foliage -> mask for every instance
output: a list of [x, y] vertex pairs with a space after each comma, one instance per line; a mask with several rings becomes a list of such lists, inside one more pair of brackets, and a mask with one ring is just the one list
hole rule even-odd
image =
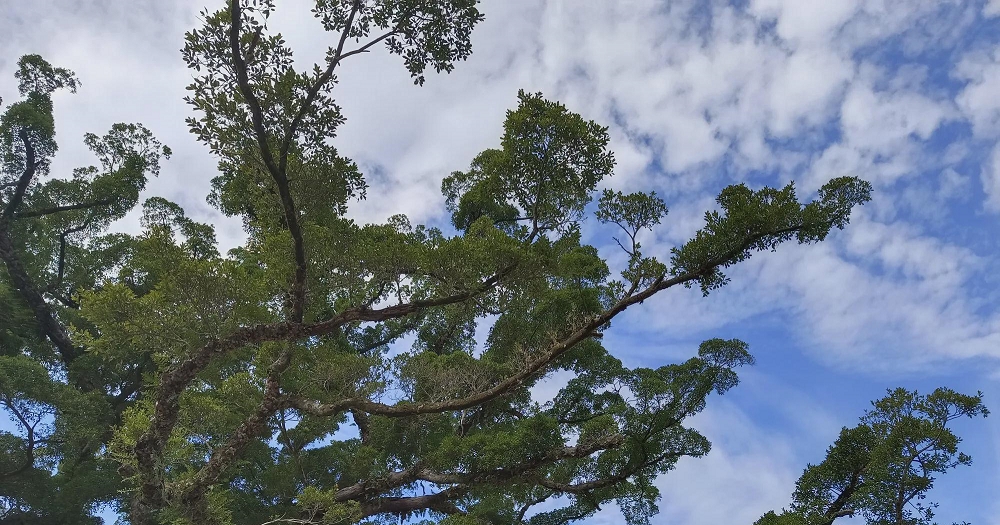
[[[18, 428], [0, 435], [0, 523], [96, 523], [96, 506], [111, 503], [133, 523], [390, 523], [404, 517], [455, 525], [483, 523], [549, 525], [582, 520], [610, 502], [619, 506], [629, 524], [650, 523], [659, 495], [653, 481], [684, 457], [708, 454], [711, 444], [685, 422], [739, 382], [736, 369], [754, 362], [744, 342], [710, 339], [686, 362], [628, 369], [603, 343], [602, 335], [622, 311], [668, 289], [697, 285], [706, 295], [728, 282], [721, 270], [785, 242], [816, 243], [847, 223], [852, 209], [869, 200], [870, 185], [851, 176], [830, 181], [812, 202], [800, 203], [791, 184], [779, 189], [736, 185], [722, 190], [702, 229], [664, 262], [643, 253], [639, 237], [666, 218], [667, 206], [656, 194], [604, 191], [593, 215], [624, 230], [628, 265], [615, 272], [596, 247], [582, 243], [595, 191], [615, 169], [607, 129], [536, 93], [520, 92], [499, 141], [441, 184], [454, 230], [414, 225], [401, 215], [380, 224], [359, 225], [346, 216], [348, 204], [364, 198], [366, 186], [358, 165], [338, 154], [332, 139], [346, 119], [333, 99], [337, 66], [383, 42], [421, 85], [426, 70], [449, 71], [471, 53], [470, 32], [482, 18], [473, 0], [317, 0], [313, 12], [335, 41], [322, 64], [299, 72], [284, 40], [266, 27], [275, 2], [232, 0], [186, 36], [183, 58], [196, 74], [190, 88], [191, 130], [220, 160], [209, 201], [224, 213], [244, 219], [247, 243], [222, 255], [212, 226], [195, 222], [176, 204], [155, 196], [141, 203], [141, 234], [110, 233], [113, 223], [139, 206], [139, 195], [171, 152], [140, 124], [115, 124], [107, 134], [84, 136], [96, 163], [64, 175], [48, 173], [56, 147], [51, 93], [79, 87], [74, 74], [29, 54], [18, 63], [21, 98], [0, 115], [0, 400]], [[911, 523], [890, 519], [892, 495], [921, 499], [937, 474], [968, 461], [945, 424], [956, 415], [986, 415], [979, 399], [941, 390], [926, 397], [897, 390], [831, 447], [827, 460], [806, 470], [790, 511], [763, 519], [812, 524], [859, 474], [844, 506], [877, 523]], [[545, 404], [532, 399], [531, 389], [559, 371], [570, 371], [572, 379]], [[930, 513], [904, 516], [920, 524]]]
[[797, 483], [791, 509], [780, 514], [770, 512], [756, 523], [763, 525], [799, 524], [810, 525], [832, 523], [838, 517], [861, 515], [870, 524], [885, 525], [894, 524], [931, 525], [937, 504], [924, 502], [936, 476], [957, 466], [971, 464], [971, 457], [958, 451], [960, 439], [947, 426], [954, 420], [965, 417], [987, 416], [988, 410], [982, 405], [982, 394], [966, 396], [945, 388], [940, 388], [927, 395], [901, 389], [891, 390], [886, 397], [875, 402], [856, 427], [843, 429], [838, 439], [828, 450], [823, 462], [807, 467]]

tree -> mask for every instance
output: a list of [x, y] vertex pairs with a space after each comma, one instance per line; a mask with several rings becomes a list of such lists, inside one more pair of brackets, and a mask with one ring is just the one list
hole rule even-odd
[[941, 474], [958, 465], [970, 465], [971, 457], [958, 451], [959, 438], [947, 427], [953, 420], [963, 417], [987, 416], [988, 411], [982, 404], [981, 394], [967, 397], [945, 388], [940, 388], [927, 395], [900, 389], [890, 391], [886, 397], [876, 402], [857, 427], [844, 428], [822, 463], [808, 466], [797, 483], [791, 509], [778, 514], [770, 512], [757, 521], [757, 525], [829, 525], [840, 517], [860, 515], [869, 523], [880, 525], [931, 525], [937, 504], [924, 502], [937, 474]]
[[[814, 243], [847, 224], [852, 208], [869, 200], [870, 185], [852, 176], [830, 180], [811, 202], [799, 203], [792, 183], [780, 189], [729, 186], [694, 237], [662, 261], [643, 253], [639, 233], [657, 226], [668, 210], [657, 195], [606, 190], [593, 208], [593, 192], [615, 167], [606, 129], [537, 94], [521, 92], [506, 120], [499, 146], [477, 155], [467, 171], [452, 173], [441, 185], [454, 228], [415, 227], [402, 215], [381, 224], [359, 225], [346, 216], [347, 203], [364, 198], [366, 186], [357, 165], [337, 153], [332, 138], [345, 120], [333, 98], [339, 64], [384, 42], [421, 85], [427, 68], [446, 72], [471, 53], [470, 32], [482, 18], [474, 0], [317, 0], [313, 13], [336, 40], [320, 66], [299, 72], [283, 39], [266, 28], [273, 0], [232, 0], [187, 35], [182, 55], [192, 70], [190, 130], [220, 159], [209, 202], [245, 223], [247, 243], [222, 256], [211, 226], [192, 221], [177, 204], [155, 197], [142, 202], [142, 234], [107, 233], [110, 224], [138, 205], [140, 191], [171, 152], [139, 124], [117, 124], [103, 137], [84, 137], [100, 165], [44, 181], [55, 147], [51, 92], [79, 85], [73, 73], [30, 55], [21, 59], [17, 75], [23, 100], [8, 106], [1, 120], [3, 173], [0, 183], [0, 296], [0, 399], [20, 430], [1, 435], [0, 494], [4, 523], [88, 523], [97, 504], [112, 503], [134, 523], [350, 523], [412, 517], [451, 523], [567, 524], [590, 515], [608, 501], [620, 505], [629, 523], [646, 523], [656, 511], [655, 477], [670, 470], [680, 457], [706, 455], [710, 442], [683, 422], [704, 408], [708, 396], [736, 386], [736, 368], [753, 363], [745, 342], [708, 339], [688, 361], [650, 368], [627, 369], [602, 343], [602, 334], [625, 309], [668, 289], [697, 286], [706, 295], [727, 283], [726, 268], [785, 242]], [[836, 512], [860, 509], [881, 520], [898, 488], [908, 502], [930, 489], [930, 474], [968, 462], [943, 424], [956, 413], [986, 415], [979, 399], [943, 391], [924, 398], [902, 392], [877, 406], [859, 431], [846, 431], [828, 456], [862, 453], [851, 466], [864, 474]], [[767, 519], [809, 519], [845, 494], [843, 461], [807, 469], [791, 512]], [[588, 215], [621, 229], [628, 264], [617, 276], [581, 234]], [[549, 404], [534, 403], [528, 390], [559, 369], [575, 375]], [[552, 501], [563, 506], [538, 513], [534, 506]], [[487, 338], [476, 341], [476, 328], [490, 324]]]

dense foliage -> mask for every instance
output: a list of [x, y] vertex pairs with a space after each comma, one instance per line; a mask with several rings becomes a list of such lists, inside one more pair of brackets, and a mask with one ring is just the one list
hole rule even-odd
[[[681, 457], [708, 454], [710, 443], [684, 421], [738, 383], [736, 369], [754, 362], [744, 342], [708, 339], [688, 361], [630, 370], [602, 342], [602, 334], [622, 311], [668, 289], [697, 286], [705, 295], [726, 284], [725, 268], [786, 242], [815, 243], [847, 224], [852, 208], [869, 200], [870, 185], [851, 176], [830, 180], [810, 202], [799, 202], [792, 184], [779, 189], [734, 185], [723, 190], [700, 231], [663, 261], [644, 253], [639, 238], [666, 218], [667, 206], [656, 195], [605, 190], [595, 204], [594, 192], [615, 169], [607, 129], [538, 94], [521, 92], [495, 148], [484, 151], [441, 184], [453, 228], [428, 228], [397, 215], [383, 224], [358, 224], [346, 216], [348, 203], [365, 198], [365, 181], [357, 166], [334, 148], [336, 129], [346, 121], [334, 99], [337, 66], [381, 43], [401, 58], [418, 85], [427, 69], [447, 71], [471, 53], [470, 33], [482, 17], [475, 0], [317, 0], [313, 12], [335, 41], [322, 64], [299, 72], [283, 39], [266, 28], [273, 0], [233, 0], [188, 34], [182, 56], [192, 70], [190, 129], [220, 160], [209, 201], [246, 225], [246, 244], [221, 255], [211, 226], [190, 220], [178, 205], [156, 196], [139, 203], [140, 192], [171, 152], [140, 124], [117, 124], [105, 134], [84, 137], [96, 163], [68, 174], [48, 173], [56, 147], [51, 93], [78, 87], [74, 74], [33, 55], [22, 57], [17, 74], [22, 99], [6, 107], [0, 119], [0, 401], [18, 429], [0, 434], [0, 523], [97, 523], [97, 507], [112, 504], [132, 523], [381, 523], [410, 517], [452, 524], [559, 524], [584, 519], [609, 501], [619, 506], [629, 524], [647, 523], [657, 511], [654, 478], [670, 470]], [[824, 460], [803, 473], [790, 510], [762, 517], [761, 524], [815, 524], [858, 513], [874, 524], [930, 523], [932, 505], [918, 506], [938, 473], [969, 462], [947, 424], [956, 417], [986, 415], [980, 399], [942, 389], [926, 396], [898, 389], [876, 404], [857, 428], [845, 429]], [[626, 268], [614, 273], [596, 248], [580, 242], [589, 215], [622, 231], [616, 239], [628, 256]], [[573, 377], [549, 403], [534, 401], [529, 389], [559, 370]], [[142, 210], [142, 234], [113, 233], [108, 228], [138, 205]]]

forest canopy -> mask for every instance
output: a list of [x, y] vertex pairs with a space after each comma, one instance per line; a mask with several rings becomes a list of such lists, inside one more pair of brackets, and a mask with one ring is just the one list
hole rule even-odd
[[[494, 143], [441, 182], [448, 224], [430, 228], [397, 214], [382, 224], [353, 221], [347, 206], [364, 206], [367, 185], [359, 165], [338, 153], [336, 133], [348, 121], [336, 101], [339, 66], [380, 47], [397, 56], [418, 86], [428, 74], [451, 71], [472, 53], [471, 34], [483, 17], [475, 0], [316, 0], [313, 13], [333, 42], [321, 63], [297, 70], [289, 43], [267, 26], [274, 0], [230, 0], [186, 34], [182, 55], [193, 77], [188, 94], [190, 131], [219, 161], [207, 202], [244, 224], [246, 243], [221, 254], [213, 226], [195, 221], [177, 203], [144, 193], [149, 179], [167, 173], [171, 149], [140, 123], [123, 123], [83, 138], [95, 163], [63, 174], [49, 170], [57, 151], [52, 94], [80, 87], [74, 72], [34, 54], [21, 57], [15, 77], [21, 98], [2, 107], [0, 135], [0, 403], [17, 428], [0, 433], [0, 524], [99, 523], [98, 508], [110, 504], [130, 524], [416, 523], [554, 525], [584, 520], [606, 505], [618, 505], [628, 524], [650, 523], [658, 511], [655, 478], [672, 470], [680, 458], [708, 455], [711, 443], [688, 423], [712, 398], [737, 386], [739, 369], [755, 363], [748, 344], [736, 339], [707, 339], [683, 361], [630, 369], [603, 338], [620, 314], [659, 294], [692, 287], [707, 296], [728, 283], [727, 268], [790, 243], [817, 244], [848, 225], [852, 210], [870, 200], [873, 186], [856, 176], [836, 177], [802, 200], [793, 183], [773, 188], [738, 184], [723, 188], [696, 234], [662, 260], [644, 251], [641, 239], [669, 219], [667, 203], [654, 192], [625, 193], [614, 189], [615, 159], [606, 127], [539, 93], [520, 91]], [[853, 515], [875, 524], [931, 524], [934, 506], [925, 499], [939, 474], [970, 462], [950, 424], [958, 418], [986, 416], [981, 397], [942, 388], [926, 393], [894, 388], [841, 434], [818, 463], [805, 467], [788, 508], [763, 515], [758, 525], [827, 524]], [[627, 263], [618, 269], [582, 233], [597, 226], [611, 232]], [[573, 376], [550, 401], [535, 400], [531, 389], [560, 371]], [[141, 210], [141, 234], [121, 234], [113, 225], [135, 209]]]

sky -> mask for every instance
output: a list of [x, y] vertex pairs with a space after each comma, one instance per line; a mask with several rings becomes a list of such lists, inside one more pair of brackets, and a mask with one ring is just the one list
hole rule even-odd
[[[671, 213], [643, 245], [662, 256], [691, 236], [721, 188], [740, 181], [756, 187], [794, 182], [804, 198], [831, 177], [854, 174], [874, 184], [874, 201], [853, 213], [851, 225], [817, 246], [788, 246], [757, 256], [729, 272], [733, 283], [704, 299], [697, 290], [670, 291], [623, 315], [604, 340], [627, 365], [652, 367], [688, 358], [706, 337], [737, 337], [749, 342], [758, 364], [742, 372], [743, 384], [710, 404], [692, 423], [715, 444], [707, 458], [686, 459], [657, 482], [664, 493], [656, 523], [691, 525], [753, 523], [762, 513], [788, 504], [795, 481], [807, 463], [820, 461], [842, 426], [853, 426], [872, 400], [899, 386], [926, 392], [943, 385], [967, 393], [984, 392], [987, 406], [1000, 409], [1000, 116], [1000, 0], [484, 0], [485, 21], [473, 33], [473, 55], [448, 75], [429, 75], [425, 87], [415, 87], [398, 58], [379, 51], [345, 62], [335, 94], [347, 119], [335, 142], [341, 153], [356, 160], [370, 183], [369, 198], [350, 209], [360, 221], [378, 221], [399, 212], [426, 224], [445, 224], [440, 182], [449, 172], [466, 168], [476, 152], [498, 145], [505, 111], [515, 105], [517, 89], [540, 92], [609, 127], [618, 168], [605, 186], [627, 191], [654, 191], [665, 198]], [[37, 0], [5, 3], [0, 11], [0, 97], [17, 100], [13, 68], [20, 55], [31, 52], [76, 71], [83, 84], [78, 93], [55, 96], [60, 151], [52, 170], [55, 175], [94, 162], [80, 140], [85, 132], [104, 132], [114, 122], [142, 122], [175, 152], [145, 193], [178, 201], [194, 219], [215, 224], [224, 249], [242, 242], [240, 222], [223, 217], [205, 202], [216, 162], [185, 127], [184, 87], [192, 80], [180, 57], [183, 33], [196, 26], [199, 10], [219, 4], [205, 0]], [[934, 492], [940, 521], [1000, 525], [1000, 417], [960, 422], [956, 427], [975, 462], [941, 477]], [[303, 65], [320, 59], [331, 39], [310, 16], [307, 0], [281, 0], [272, 25], [283, 32]], [[587, 239], [615, 264], [620, 257], [608, 232], [595, 228]], [[619, 510], [607, 507], [587, 523], [624, 524]], [[138, 217], [130, 216], [115, 227], [137, 232]]]

